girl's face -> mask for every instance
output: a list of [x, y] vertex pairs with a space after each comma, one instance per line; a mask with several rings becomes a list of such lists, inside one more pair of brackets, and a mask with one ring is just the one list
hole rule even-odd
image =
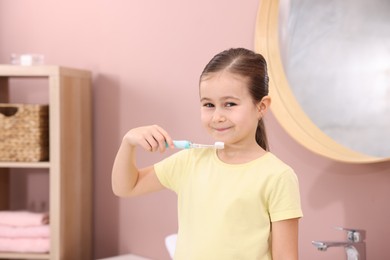
[[248, 89], [246, 78], [226, 71], [222, 71], [208, 75], [200, 82], [201, 120], [203, 125], [206, 129], [216, 141], [221, 141], [227, 144], [238, 144], [251, 145], [256, 144], [255, 137], [258, 122], [262, 115], [261, 102], [256, 105], [253, 101]]

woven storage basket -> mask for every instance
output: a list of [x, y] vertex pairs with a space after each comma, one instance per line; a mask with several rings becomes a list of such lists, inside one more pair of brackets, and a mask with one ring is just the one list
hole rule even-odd
[[44, 161], [49, 159], [49, 130], [48, 121], [49, 109], [48, 105], [7, 104], [0, 104], [0, 161], [8, 161], [29, 162]]

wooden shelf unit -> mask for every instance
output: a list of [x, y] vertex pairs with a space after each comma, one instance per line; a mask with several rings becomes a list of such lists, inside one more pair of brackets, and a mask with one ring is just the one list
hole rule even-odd
[[89, 71], [57, 66], [26, 66], [0, 65], [0, 103], [9, 103], [9, 78], [47, 78], [49, 95], [49, 154], [50, 158], [48, 162], [0, 162], [0, 210], [9, 210], [9, 194], [10, 188], [9, 181], [11, 168], [39, 168], [48, 169], [49, 175], [49, 205], [51, 240], [50, 252], [46, 254], [0, 252], [0, 259], [38, 259], [61, 260], [87, 260], [92, 259], [92, 102], [91, 75]]

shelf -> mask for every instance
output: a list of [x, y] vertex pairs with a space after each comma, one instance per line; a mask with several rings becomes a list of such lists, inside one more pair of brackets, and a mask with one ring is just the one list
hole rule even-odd
[[8, 65], [0, 64], [0, 77], [37, 77], [62, 76], [68, 76], [72, 77], [84, 78], [89, 79], [91, 75], [89, 71], [69, 68], [60, 66], [49, 65], [39, 66], [41, 65], [31, 66], [22, 66]]
[[43, 260], [50, 259], [50, 255], [49, 254], [33, 253], [10, 253], [0, 252], [0, 259], [41, 259]]
[[[92, 259], [92, 186], [93, 182], [92, 175], [92, 94], [91, 81], [92, 75], [90, 71], [52, 65], [35, 66], [21, 66], [0, 64], [0, 103], [10, 103], [11, 89], [15, 83], [14, 78], [16, 78], [16, 84], [22, 78], [28, 81], [38, 78], [45, 78], [45, 85], [47, 84], [48, 103], [50, 108], [49, 119], [49, 161], [39, 162], [14, 162], [0, 161], [0, 209], [5, 210], [10, 209], [10, 193], [19, 188], [11, 184], [14, 173], [13, 169], [22, 168], [22, 173], [27, 169], [42, 169], [49, 174], [48, 182], [49, 188], [50, 240], [50, 253], [45, 254], [25, 253], [12, 253], [0, 252], [0, 259], [14, 259], [69, 260], [87, 260]], [[26, 90], [26, 95], [33, 91], [28, 84], [22, 85]]]
[[50, 162], [0, 162], [0, 168], [50, 168]]

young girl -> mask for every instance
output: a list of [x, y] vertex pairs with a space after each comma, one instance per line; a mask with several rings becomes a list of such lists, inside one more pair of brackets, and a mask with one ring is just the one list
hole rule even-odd
[[224, 149], [190, 149], [182, 150], [154, 165], [141, 169], [137, 169], [135, 152], [137, 146], [152, 152], [165, 150], [167, 145], [173, 149], [173, 139], [164, 129], [156, 125], [140, 127], [130, 130], [124, 137], [115, 160], [112, 173], [112, 184], [114, 193], [119, 196], [134, 196], [167, 188], [176, 192], [178, 196], [178, 207], [179, 227], [175, 258], [179, 260], [270, 260], [298, 260], [298, 219], [302, 216], [298, 183], [296, 176], [292, 169], [268, 151], [268, 144], [262, 119], [271, 102], [268, 92], [268, 80], [266, 62], [262, 56], [246, 49], [238, 48], [224, 51], [218, 54], [208, 63], [200, 77], [201, 120], [204, 127], [215, 140], [225, 144]]

